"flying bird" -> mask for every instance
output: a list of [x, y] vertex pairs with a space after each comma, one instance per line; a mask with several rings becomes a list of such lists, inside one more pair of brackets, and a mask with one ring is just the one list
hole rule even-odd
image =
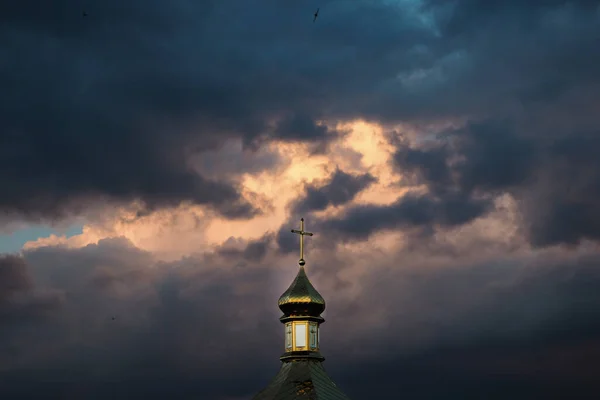
[[84, 16], [85, 18], [88, 14], [84, 11], [82, 13], [83, 18]]
[[319, 10], [319, 8], [318, 8], [314, 15], [313, 23], [315, 22], [318, 16]]

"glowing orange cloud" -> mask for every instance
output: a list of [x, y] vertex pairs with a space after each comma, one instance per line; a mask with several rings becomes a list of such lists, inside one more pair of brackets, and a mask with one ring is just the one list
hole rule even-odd
[[[288, 218], [288, 205], [304, 194], [304, 185], [326, 180], [338, 167], [346, 172], [357, 174], [370, 173], [378, 180], [357, 196], [353, 203], [342, 207], [333, 207], [323, 211], [321, 215], [334, 215], [354, 204], [391, 204], [404, 194], [405, 190], [398, 186], [398, 172], [392, 169], [393, 146], [388, 143], [382, 126], [362, 121], [349, 121], [333, 127], [349, 133], [331, 143], [327, 154], [311, 155], [309, 147], [305, 144], [276, 142], [267, 143], [256, 153], [244, 152], [240, 143], [231, 143], [222, 149], [222, 153], [211, 154], [212, 159], [242, 157], [244, 162], [252, 162], [251, 157], [263, 157], [267, 154], [276, 154], [278, 162], [271, 170], [239, 174], [233, 177], [239, 184], [246, 199], [265, 212], [249, 220], [228, 220], [201, 206], [187, 205], [161, 210], [140, 218], [135, 218], [135, 207], [121, 209], [101, 223], [89, 223], [84, 228], [82, 234], [68, 238], [54, 235], [26, 243], [25, 248], [55, 245], [79, 247], [94, 243], [103, 238], [121, 236], [128, 239], [136, 246], [166, 260], [176, 259], [188, 254], [206, 251], [233, 237], [249, 240], [261, 238], [266, 232], [275, 232]], [[476, 221], [471, 226], [463, 227], [463, 238], [467, 231], [470, 236], [500, 237], [514, 230], [514, 221], [492, 216], [487, 222]], [[383, 250], [397, 247], [403, 243], [403, 234], [389, 232], [375, 235], [369, 244]], [[393, 127], [410, 138], [415, 135], [408, 127]], [[449, 234], [446, 240], [459, 241], [459, 237]], [[219, 167], [210, 172], [218, 179]], [[507, 205], [511, 200], [504, 199]]]

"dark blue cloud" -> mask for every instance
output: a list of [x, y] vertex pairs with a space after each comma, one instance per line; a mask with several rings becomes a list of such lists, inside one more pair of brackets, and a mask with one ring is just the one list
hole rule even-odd
[[[249, 257], [242, 268], [231, 263], [231, 255], [218, 252], [170, 263], [153, 263], [150, 256], [118, 238], [80, 249], [45, 248], [24, 253], [26, 258], [10, 257], [0, 258], [0, 323], [0, 349], [5, 356], [0, 362], [0, 395], [13, 398], [44, 395], [50, 397], [79, 396], [92, 399], [109, 397], [119, 399], [170, 391], [184, 398], [201, 397], [214, 400], [249, 396], [259, 391], [277, 371], [283, 335], [275, 300], [286, 287], [272, 288], [272, 270], [263, 266], [279, 257], [269, 250], [261, 262]], [[361, 277], [360, 287], [377, 289], [351, 300], [333, 290], [331, 282], [345, 266], [326, 259], [315, 259], [315, 264], [326, 262], [317, 285], [331, 307], [322, 335], [326, 366], [332, 377], [352, 398], [393, 396], [399, 390], [426, 398], [457, 397], [466, 398], [500, 398], [501, 394], [524, 400], [534, 392], [578, 390], [583, 394], [598, 389], [594, 364], [600, 329], [593, 312], [599, 307], [597, 257], [591, 256], [537, 264], [516, 260], [441, 269], [436, 271], [392, 269]], [[348, 329], [347, 324], [362, 326], [376, 312], [384, 312], [389, 323], [367, 329]], [[347, 344], [361, 342], [361, 351], [349, 350]], [[388, 264], [399, 263], [403, 255], [396, 255]]]
[[[363, 89], [346, 84], [360, 70], [360, 86], [367, 88], [379, 80], [379, 65], [372, 56], [388, 53], [397, 45], [394, 36], [407, 46], [427, 31], [412, 24], [399, 24], [386, 7], [379, 5], [350, 6], [339, 3], [322, 4], [325, 24], [313, 24], [306, 6], [274, 3], [240, 4], [231, 1], [171, 2], [136, 2], [123, 5], [112, 2], [88, 6], [83, 18], [81, 3], [64, 0], [50, 6], [29, 2], [2, 6], [0, 85], [3, 89], [0, 99], [0, 185], [7, 189], [0, 202], [0, 209], [34, 218], [61, 216], [68, 212], [83, 212], [83, 205], [101, 195], [120, 201], [141, 200], [151, 209], [184, 201], [210, 205], [232, 219], [256, 214], [231, 182], [210, 180], [191, 170], [185, 159], [189, 149], [197, 151], [217, 149], [227, 138], [240, 137], [247, 145], [262, 140], [325, 141], [337, 134], [316, 123], [317, 119], [334, 115], [324, 107], [342, 97], [355, 98]], [[352, 21], [366, 24], [364, 33], [353, 35]], [[386, 27], [393, 29], [393, 38]]]
[[[427, 122], [448, 118], [469, 123], [429, 144], [399, 145], [394, 160], [400, 172], [428, 189], [425, 193], [410, 194], [389, 206], [354, 206], [335, 219], [321, 220], [308, 216], [308, 229], [332, 238], [363, 239], [380, 228], [428, 233], [439, 227], [457, 227], [487, 213], [496, 195], [508, 192], [516, 199], [531, 243], [537, 247], [599, 238], [598, 116], [600, 77], [598, 6], [596, 1], [492, 1], [356, 2], [322, 1], [319, 21], [312, 23], [313, 6], [301, 2], [175, 1], [90, 3], [83, 18], [81, 2], [3, 2], [0, 14], [0, 211], [10, 217], [52, 218], [72, 212], [85, 213], [86, 203], [108, 198], [119, 201], [143, 200], [150, 209], [187, 201], [210, 205], [232, 219], [255, 214], [232, 181], [201, 176], [186, 162], [189, 151], [214, 151], [233, 137], [250, 147], [262, 140], [304, 141], [316, 145], [342, 133], [325, 129], [318, 121], [352, 118], [412, 124], [419, 133]], [[155, 264], [151, 256], [122, 243], [105, 242], [79, 250], [45, 249], [26, 253], [25, 260], [4, 257], [0, 265], [0, 394], [12, 399], [20, 395], [128, 398], [158, 394], [213, 399], [243, 397], [261, 389], [277, 370], [281, 333], [270, 274], [257, 263], [276, 265], [266, 238], [234, 251], [226, 248], [201, 261], [191, 258], [172, 264]], [[422, 398], [491, 398], [574, 397], [598, 390], [590, 355], [597, 354], [599, 332], [592, 313], [598, 308], [596, 260], [576, 260], [552, 271], [541, 267], [533, 280], [522, 283], [520, 274], [500, 283], [476, 275], [490, 267], [415, 281], [400, 291], [398, 279], [369, 280], [368, 298], [355, 299], [348, 305], [331, 294], [331, 336], [324, 351], [332, 377], [353, 397], [394, 398], [400, 393]], [[344, 346], [341, 339], [358, 333], [346, 324], [361, 326], [360, 313], [379, 307], [393, 311], [389, 325], [351, 342], [381, 347], [388, 356], [364, 357]], [[315, 188], [307, 211], [347, 202], [360, 188], [325, 193]], [[396, 352], [410, 331], [434, 339], [422, 348]], [[328, 279], [334, 280], [344, 265], [332, 263]], [[389, 263], [414, 262], [403, 255]], [[575, 355], [560, 363], [561, 354]]]

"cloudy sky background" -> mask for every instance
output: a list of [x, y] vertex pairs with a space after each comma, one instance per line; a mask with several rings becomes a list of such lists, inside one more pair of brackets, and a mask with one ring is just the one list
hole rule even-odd
[[[600, 387], [600, 248], [600, 9], [597, 1], [427, 0], [334, 1], [168, 1], [40, 2], [24, 0], [0, 5], [0, 252], [0, 396], [8, 398], [121, 399], [148, 396], [218, 400], [245, 400], [264, 387], [278, 370], [284, 335], [275, 301], [295, 276], [299, 239], [289, 232], [303, 216], [314, 237], [307, 239], [307, 271], [328, 305], [322, 330], [322, 349], [330, 375], [351, 398], [481, 399], [594, 398]], [[312, 15], [319, 6], [319, 20], [312, 24]]]

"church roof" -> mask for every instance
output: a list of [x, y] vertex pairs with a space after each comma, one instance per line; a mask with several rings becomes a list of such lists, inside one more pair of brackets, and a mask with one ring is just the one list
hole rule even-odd
[[294, 400], [300, 399], [313, 400], [350, 400], [347, 396], [343, 394], [329, 377], [320, 361], [306, 359], [302, 360], [296, 360], [289, 362], [284, 362], [279, 372], [267, 387], [255, 396], [252, 400]]
[[325, 309], [325, 301], [324, 299], [311, 283], [306, 274], [304, 267], [301, 266], [296, 277], [290, 286], [280, 297], [278, 303], [280, 309], [285, 313], [292, 313], [297, 306], [310, 305], [318, 317]]

